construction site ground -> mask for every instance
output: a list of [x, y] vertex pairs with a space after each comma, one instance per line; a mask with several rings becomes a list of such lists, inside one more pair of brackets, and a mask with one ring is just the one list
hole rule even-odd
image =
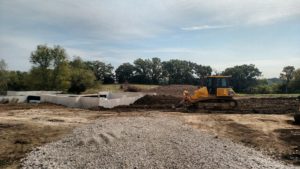
[[186, 124], [200, 130], [214, 135], [218, 138], [228, 138], [235, 142], [254, 148], [276, 159], [291, 164], [300, 165], [300, 126], [293, 125], [293, 118], [291, 114], [240, 114], [236, 113], [232, 114], [220, 113], [216, 114], [206, 113], [188, 113], [167, 111], [169, 112], [147, 109], [138, 109], [131, 111], [114, 110], [106, 111], [97, 111], [67, 108], [60, 106], [49, 104], [8, 104], [0, 106], [0, 168], [20, 168], [20, 160], [33, 149], [44, 144], [58, 140], [70, 133], [76, 127], [87, 124], [93, 123], [93, 120], [100, 118], [101, 119], [119, 117], [132, 117], [149, 116], [149, 114], [156, 114], [155, 118], [159, 118], [160, 114], [172, 118], [177, 118], [181, 120]]

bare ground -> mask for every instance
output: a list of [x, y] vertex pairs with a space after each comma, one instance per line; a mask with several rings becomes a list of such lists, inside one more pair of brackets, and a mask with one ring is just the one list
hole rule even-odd
[[282, 169], [297, 168], [290, 165], [286, 165], [252, 149], [224, 138], [217, 138], [210, 133], [199, 131], [186, 124], [177, 116], [155, 112], [148, 112], [151, 114], [147, 117], [121, 117], [98, 119], [92, 124], [77, 128], [69, 135], [58, 141], [38, 148], [28, 154], [22, 161], [22, 168], [27, 169], [54, 168], [81, 168], [92, 169], [97, 168], [101, 169], [114, 168], [127, 168], [132, 169], [136, 168], [143, 169], [153, 168], [158, 169], [168, 168], [189, 169], [213, 169], [217, 168], [236, 169], [244, 168], [247, 169], [259, 168], [266, 169]]
[[260, 151], [277, 159], [283, 160], [288, 163], [292, 163], [296, 165], [300, 165], [300, 126], [294, 125], [293, 122], [293, 117], [290, 115], [277, 115], [255, 114], [191, 114], [189, 115], [184, 115], [186, 122], [194, 127], [206, 132], [213, 133], [218, 137], [223, 137], [231, 139], [235, 142], [239, 142], [247, 146], [252, 147]]
[[197, 88], [197, 86], [191, 85], [164, 85], [166, 86], [161, 86], [153, 88], [143, 90], [143, 92], [156, 93], [160, 95], [170, 95], [174, 97], [180, 97], [180, 99], [183, 95], [183, 91], [185, 90], [187, 90], [191, 93], [193, 93]]
[[114, 112], [102, 112], [68, 108], [52, 104], [0, 104], [0, 168], [12, 169], [19, 168], [19, 160], [24, 157], [26, 153], [30, 152], [34, 148], [50, 142], [52, 142], [60, 139], [64, 136], [70, 133], [75, 128], [82, 125], [93, 123], [94, 120], [98, 118], [130, 116], [147, 116], [148, 113], [142, 112], [132, 112], [128, 113]]
[[29, 152], [33, 148], [49, 142], [57, 140], [69, 132], [75, 127], [84, 124], [90, 123], [93, 119], [97, 118], [97, 112], [94, 112], [76, 109], [70, 109], [60, 106], [45, 104], [38, 105], [32, 104], [31, 105], [25, 104], [21, 104], [19, 105], [0, 105], [0, 168], [18, 168], [20, 159], [24, 157], [25, 153]]
[[93, 119], [103, 118], [130, 116], [148, 116], [154, 113], [156, 114], [163, 113], [182, 119], [185, 123], [205, 132], [212, 133], [219, 137], [224, 137], [243, 144], [261, 151], [278, 159], [282, 159], [289, 163], [299, 164], [300, 130], [300, 126], [293, 125], [292, 120], [292, 116], [286, 115], [244, 114], [246, 115], [236, 114], [200, 114], [202, 113], [193, 114], [174, 112], [168, 112], [140, 110], [131, 112], [101, 111], [102, 112], [77, 109], [72, 109], [54, 105], [46, 104], [33, 105], [23, 104], [19, 105], [0, 105], [0, 168], [19, 168], [19, 159], [23, 158], [27, 152], [30, 152], [33, 148], [59, 139], [70, 132], [76, 127], [85, 124], [93, 123]]

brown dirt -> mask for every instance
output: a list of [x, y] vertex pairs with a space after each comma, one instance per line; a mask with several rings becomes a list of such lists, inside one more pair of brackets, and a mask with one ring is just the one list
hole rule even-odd
[[[241, 97], [236, 97], [238, 102], [238, 106], [235, 110], [225, 111], [228, 113], [248, 113], [271, 114], [278, 114], [293, 113], [297, 111], [299, 107], [299, 99], [296, 97], [280, 97], [274, 98], [266, 97], [268, 98], [259, 97], [261, 98]], [[159, 108], [170, 109], [172, 112], [172, 106], [178, 104], [182, 98], [182, 91], [187, 90], [192, 94], [197, 88], [197, 86], [187, 85], [167, 85], [165, 86], [160, 86], [156, 88], [145, 90], [145, 92], [154, 92], [158, 94], [157, 96], [146, 96], [142, 98], [132, 105], [130, 108], [149, 108], [155, 109]], [[214, 110], [215, 109], [206, 111], [206, 112], [217, 113], [219, 112], [224, 113], [224, 111]], [[204, 110], [199, 110], [202, 111]]]
[[71, 132], [73, 128], [82, 124], [90, 123], [95, 118], [99, 117], [99, 113], [90, 111], [75, 109], [70, 109], [60, 106], [48, 104], [10, 104], [0, 105], [0, 168], [19, 168], [19, 160], [24, 157], [24, 155], [35, 147], [39, 146], [46, 143], [57, 140], [66, 134]]
[[295, 97], [287, 98], [280, 97], [276, 98], [237, 98], [238, 100], [238, 109], [237, 107], [238, 112], [245, 113], [251, 113], [270, 114], [279, 114], [294, 113], [298, 111], [299, 107], [299, 100]]
[[[8, 104], [4, 105], [0, 105], [0, 168], [19, 168], [19, 159], [23, 158], [25, 154], [34, 148], [49, 142], [57, 140], [72, 131], [72, 129], [83, 124], [91, 123], [95, 118], [121, 117], [134, 116], [151, 116], [152, 113], [162, 113], [162, 111], [151, 111], [143, 109], [137, 109], [130, 112], [126, 112], [122, 109], [115, 111], [93, 111], [67, 108], [60, 106], [49, 104], [24, 104], [12, 105]], [[217, 114], [190, 113], [170, 112], [163, 112], [164, 113], [175, 117], [182, 118], [187, 124], [204, 131], [215, 134], [218, 137], [224, 137], [254, 148], [274, 157], [278, 159], [282, 159], [290, 163], [299, 164], [300, 150], [300, 125], [293, 125], [293, 119], [292, 115], [244, 114]], [[158, 105], [162, 102], [153, 101], [153, 105]], [[159, 98], [167, 100], [166, 96], [156, 96]], [[139, 102], [143, 106], [143, 100]]]
[[134, 104], [137, 105], [144, 105], [149, 104], [147, 105], [163, 104], [174, 104], [174, 102], [176, 102], [180, 100], [181, 99], [173, 96], [159, 95], [149, 96], [151, 95], [147, 95], [137, 100]]
[[91, 110], [113, 111], [122, 112], [131, 112], [140, 111], [151, 110], [170, 111], [174, 111], [173, 106], [179, 103], [182, 99], [182, 98], [172, 96], [168, 95], [145, 95], [145, 96], [137, 100], [132, 104], [131, 105], [119, 106], [115, 107], [111, 109], [100, 107], [92, 108]]
[[300, 126], [295, 125], [292, 123], [293, 117], [290, 115], [276, 115], [254, 114], [187, 114], [183, 116], [186, 122], [186, 123], [196, 128], [206, 132], [213, 133], [218, 137], [223, 137], [228, 138], [236, 142], [239, 142], [247, 146], [252, 147], [269, 155], [277, 159], [283, 160], [288, 163], [292, 163], [296, 165], [300, 165]]
[[118, 117], [139, 116], [148, 116], [149, 112], [115, 112], [107, 111], [103, 112], [68, 108], [62, 106], [51, 104], [0, 104], [0, 168], [12, 169], [19, 168], [19, 160], [24, 157], [26, 153], [37, 147], [50, 142], [58, 140], [65, 135], [70, 133], [75, 127], [82, 125], [91, 123], [98, 118]]
[[[296, 98], [243, 98], [239, 97], [241, 98], [236, 98], [238, 105], [236, 108], [230, 110], [212, 109], [202, 109], [188, 110], [191, 112], [196, 112], [217, 113], [236, 113], [241, 114], [239, 113], [246, 114], [285, 114], [297, 112], [299, 108], [299, 100]], [[134, 104], [127, 106], [119, 106], [111, 110], [126, 111], [135, 111], [139, 109], [159, 110], [170, 111], [175, 111], [174, 106], [178, 104], [182, 99], [182, 97], [177, 97], [170, 95], [147, 95], [137, 100]], [[179, 109], [176, 109], [176, 111], [181, 111], [186, 112], [187, 110], [183, 108]], [[105, 109], [100, 109], [103, 110]]]
[[133, 106], [139, 107], [137, 106], [142, 106], [150, 108], [172, 108], [172, 106], [179, 103], [182, 99], [182, 98], [172, 96], [168, 95], [156, 95], [150, 96], [152, 95], [147, 95], [137, 100], [132, 106], [135, 107]]
[[182, 98], [183, 92], [184, 90], [188, 90], [191, 94], [192, 93], [197, 89], [197, 86], [189, 85], [167, 85], [165, 86], [161, 86], [154, 88], [146, 90], [145, 90], [142, 92], [157, 93], [159, 95], [168, 95], [176, 97], [178, 97]]

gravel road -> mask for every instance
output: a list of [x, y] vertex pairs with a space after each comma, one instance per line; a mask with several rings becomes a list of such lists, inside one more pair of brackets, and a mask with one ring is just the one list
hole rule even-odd
[[154, 115], [149, 117], [120, 117], [100, 119], [93, 124], [88, 125], [75, 129], [72, 134], [59, 141], [45, 145], [31, 152], [22, 161], [22, 168], [58, 168], [62, 169], [73, 168], [138, 168], [136, 169], [145, 168], [198, 168], [212, 169], [219, 168], [230, 168], [234, 169], [247, 168], [294, 168], [291, 166], [287, 166], [269, 158], [256, 151], [225, 139], [221, 139], [209, 134], [201, 132], [188, 126], [183, 124], [179, 118], [165, 115]]

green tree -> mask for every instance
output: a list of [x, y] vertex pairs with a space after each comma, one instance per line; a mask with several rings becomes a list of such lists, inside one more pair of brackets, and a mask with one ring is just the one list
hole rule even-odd
[[300, 93], [300, 68], [296, 70], [295, 70], [293, 74], [293, 77], [290, 83], [290, 87], [293, 91], [294, 92]]
[[6, 91], [7, 89], [7, 84], [8, 80], [7, 73], [6, 68], [7, 70], [7, 65], [3, 59], [1, 59], [0, 62], [0, 92]]
[[210, 66], [206, 66], [194, 64], [196, 65], [194, 67], [195, 73], [199, 78], [203, 78], [207, 76], [211, 75], [212, 71], [212, 68]]
[[155, 57], [156, 58], [152, 58], [151, 62], [150, 71], [150, 75], [151, 83], [154, 84], [158, 84], [162, 78], [163, 68], [161, 60], [159, 58]]
[[51, 83], [50, 77], [53, 70], [49, 69], [43, 69], [39, 67], [32, 67], [30, 70], [28, 78], [28, 82], [30, 82], [30, 90], [51, 90]]
[[273, 85], [269, 85], [268, 80], [266, 79], [258, 79], [257, 81], [257, 85], [253, 87], [251, 93], [264, 94], [268, 94], [273, 93]]
[[51, 78], [52, 84], [51, 89], [57, 90], [61, 90], [66, 91], [70, 86], [70, 71], [68, 63], [67, 55], [66, 50], [59, 46], [54, 46], [53, 49], [50, 50], [51, 57], [53, 58], [53, 70]]
[[135, 69], [134, 79], [131, 79], [135, 82], [133, 83], [137, 83], [146, 84], [151, 83], [151, 77], [150, 77], [152, 65], [151, 61], [148, 59], [142, 60], [144, 59], [139, 58], [134, 61], [134, 65]]
[[96, 78], [94, 74], [87, 66], [82, 60], [79, 56], [72, 61], [70, 62], [72, 73], [71, 71], [70, 85], [69, 92], [78, 94], [95, 85]]
[[95, 76], [97, 80], [98, 81], [104, 84], [109, 84], [114, 83], [114, 76], [113, 71], [114, 67], [110, 64], [105, 64], [104, 62], [96, 61], [88, 61], [84, 63], [88, 66], [89, 69], [93, 71]]
[[38, 45], [36, 50], [35, 51], [31, 53], [30, 62], [34, 64], [34, 65], [43, 69], [48, 69], [50, 67], [53, 60], [53, 58], [51, 54], [51, 48], [50, 48], [46, 45]]
[[70, 67], [73, 68], [74, 68], [89, 69], [85, 63], [79, 56], [75, 56], [73, 60], [69, 62]]
[[65, 51], [62, 47], [58, 46], [54, 46], [53, 48], [49, 47], [46, 45], [38, 45], [36, 50], [31, 53], [30, 62], [34, 64], [30, 72], [30, 77], [32, 84], [32, 88], [39, 90], [65, 90], [69, 88], [69, 83], [70, 73], [68, 63], [67, 55]]
[[116, 74], [116, 78], [118, 82], [118, 83], [131, 82], [132, 82], [131, 80], [133, 79], [134, 73], [136, 69], [135, 68], [132, 64], [128, 63], [124, 63], [118, 67], [115, 72]]
[[51, 85], [50, 84], [50, 71], [51, 73], [50, 67], [53, 60], [53, 58], [51, 54], [51, 49], [46, 45], [38, 45], [36, 50], [35, 51], [31, 53], [30, 62], [34, 65], [31, 71], [31, 80], [33, 80], [34, 87], [39, 90], [46, 89], [44, 90], [49, 90]]
[[254, 67], [256, 66], [252, 64], [248, 65], [244, 64], [245, 65], [235, 66], [230, 68], [226, 68], [224, 72], [221, 74], [226, 75], [230, 75], [232, 76], [231, 81], [232, 81], [232, 85], [235, 91], [240, 92], [251, 92], [251, 91], [257, 84], [257, 77], [261, 76], [261, 73], [258, 68]]
[[281, 74], [280, 73], [280, 78], [284, 80], [285, 80], [285, 85], [284, 83], [285, 89], [285, 93], [288, 93], [288, 87], [291, 80], [292, 80], [295, 69], [294, 66], [287, 66], [285, 67], [284, 67]]
[[135, 69], [134, 74], [131, 80], [133, 83], [148, 84], [158, 84], [160, 80], [162, 77], [162, 63], [160, 59], [159, 58], [145, 59], [144, 59], [139, 58], [134, 61], [134, 65]]
[[196, 80], [194, 76], [194, 67], [195, 63], [190, 62], [182, 60], [178, 60], [177, 59], [168, 61], [162, 63], [163, 65], [163, 74], [167, 79], [169, 84], [194, 84]]
[[207, 76], [208, 76], [212, 74], [212, 68], [210, 66], [206, 66], [195, 64], [194, 67], [195, 74], [197, 75], [201, 83], [202, 86], [204, 82], [204, 78]]
[[28, 74], [27, 72], [15, 71], [10, 71], [8, 74], [8, 81], [7, 86], [8, 90], [19, 91], [29, 90], [30, 89], [28, 85], [29, 84], [28, 79]]

